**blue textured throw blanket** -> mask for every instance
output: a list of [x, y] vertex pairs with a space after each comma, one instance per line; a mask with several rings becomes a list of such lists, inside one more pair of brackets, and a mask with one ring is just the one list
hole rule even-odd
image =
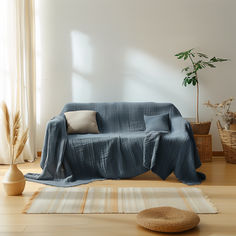
[[[199, 184], [205, 179], [205, 175], [195, 170], [201, 165], [192, 132], [190, 124], [182, 118], [181, 114], [173, 104], [161, 103], [153, 103], [70, 103], [65, 106], [60, 114], [48, 122], [46, 132], [42, 154], [41, 162], [42, 174], [27, 173], [25, 176], [27, 180], [56, 186], [62, 186], [66, 187], [84, 184], [97, 180], [129, 178], [139, 175], [150, 170], [158, 175], [164, 180], [173, 172], [180, 182], [191, 185], [194, 184]], [[67, 134], [67, 125], [64, 113], [68, 111], [75, 111], [77, 110], [93, 110], [97, 111], [97, 121], [100, 134]], [[163, 114], [169, 112], [169, 119], [170, 133], [156, 131], [145, 132], [144, 114], [150, 116]]]

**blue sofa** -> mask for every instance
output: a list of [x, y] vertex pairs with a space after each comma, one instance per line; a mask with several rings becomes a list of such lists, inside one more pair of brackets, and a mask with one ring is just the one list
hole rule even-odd
[[[65, 105], [61, 113], [48, 122], [46, 132], [42, 154], [41, 164], [42, 174], [29, 173], [25, 176], [27, 180], [51, 185], [68, 187], [88, 183], [96, 180], [111, 179], [118, 179], [134, 177], [150, 170], [159, 176], [164, 180], [173, 172], [179, 181], [188, 184], [200, 184], [205, 179], [205, 175], [195, 170], [201, 165], [191, 129], [191, 127], [189, 123], [183, 119], [179, 111], [173, 104], [167, 103], [155, 103], [149, 102], [137, 103], [70, 103]], [[79, 110], [95, 110], [97, 113], [97, 121], [100, 133], [98, 134], [68, 134], [66, 120], [64, 113], [68, 111], [76, 111]], [[169, 113], [169, 132], [159, 132], [157, 131], [145, 132], [144, 114], [150, 116]]]

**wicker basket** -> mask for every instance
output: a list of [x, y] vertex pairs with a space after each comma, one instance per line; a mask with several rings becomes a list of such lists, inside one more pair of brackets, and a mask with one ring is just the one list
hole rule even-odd
[[230, 130], [236, 131], [236, 124], [231, 124], [230, 126]]
[[212, 136], [210, 135], [194, 135], [195, 142], [198, 150], [199, 155], [201, 162], [211, 162], [212, 160]]
[[236, 131], [228, 130], [223, 129], [220, 123], [218, 120], [217, 125], [219, 132], [221, 140], [221, 141], [223, 148], [225, 158], [227, 162], [236, 164]]
[[192, 129], [194, 134], [199, 135], [207, 135], [209, 132], [211, 124], [211, 121], [207, 122], [203, 122], [199, 123], [194, 122], [190, 122]]

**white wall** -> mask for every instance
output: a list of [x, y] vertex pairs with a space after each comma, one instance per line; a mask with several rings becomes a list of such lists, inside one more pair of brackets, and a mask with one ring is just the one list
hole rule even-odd
[[[195, 90], [191, 87], [182, 87], [182, 81], [183, 75], [180, 71], [184, 65], [183, 61], [178, 61], [174, 56], [176, 52], [194, 47], [212, 56], [231, 58], [231, 62], [218, 65], [215, 70], [200, 71], [201, 104], [209, 99], [214, 103], [235, 95], [236, 41], [236, 32], [235, 28], [236, 16], [235, 12], [236, 6], [235, 0], [106, 0], [36, 0], [37, 49], [37, 75], [38, 149], [41, 149], [47, 120], [59, 113], [66, 102], [138, 101], [173, 102], [185, 117], [194, 117], [194, 98]], [[221, 147], [215, 125], [210, 129], [213, 134], [213, 149], [220, 151]], [[211, 111], [201, 105], [200, 109], [202, 121], [211, 119], [212, 115]]]

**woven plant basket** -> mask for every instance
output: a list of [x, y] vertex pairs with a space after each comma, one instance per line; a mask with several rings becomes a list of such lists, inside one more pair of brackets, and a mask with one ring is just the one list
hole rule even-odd
[[212, 139], [211, 135], [194, 135], [194, 137], [197, 148], [201, 162], [208, 162], [212, 161]]
[[190, 122], [192, 129], [194, 134], [199, 135], [207, 135], [209, 132], [211, 124], [211, 121], [207, 122], [203, 122], [199, 123], [194, 122]]
[[217, 124], [218, 129], [220, 136], [223, 149], [225, 158], [227, 162], [231, 163], [236, 164], [236, 131], [232, 130], [226, 130], [222, 128], [220, 121], [218, 121]]

